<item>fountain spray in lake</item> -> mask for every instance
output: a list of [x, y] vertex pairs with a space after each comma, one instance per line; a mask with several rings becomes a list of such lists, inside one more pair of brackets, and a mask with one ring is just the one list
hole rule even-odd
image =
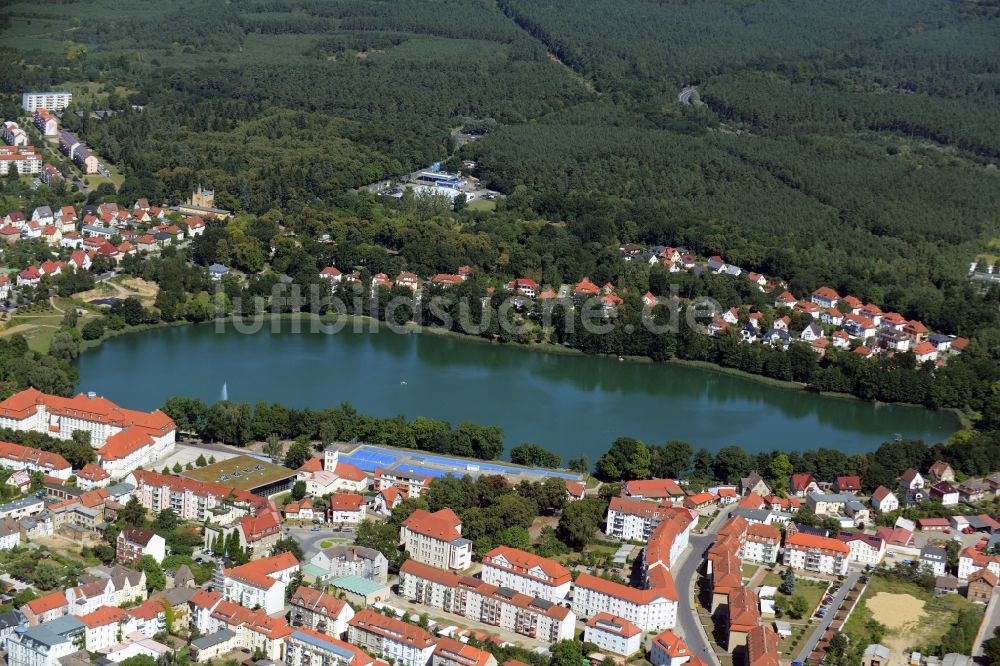
[[228, 401], [228, 393], [227, 384], [228, 383], [224, 382], [220, 394], [220, 400], [224, 401]]

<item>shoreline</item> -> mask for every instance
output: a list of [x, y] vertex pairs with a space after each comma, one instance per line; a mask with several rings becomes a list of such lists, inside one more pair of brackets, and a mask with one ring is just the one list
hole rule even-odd
[[[443, 328], [409, 322], [403, 327], [407, 330], [400, 334], [427, 334], [453, 338], [462, 342], [515, 348], [535, 352], [592, 358], [616, 359], [624, 363], [657, 365], [651, 358], [634, 356], [618, 357], [606, 354], [589, 355], [580, 350], [550, 343], [533, 343], [529, 344], [513, 341], [504, 343]], [[750, 373], [734, 368], [729, 368], [709, 362], [674, 358], [659, 364], [666, 366], [671, 365], [705, 371], [744, 379], [768, 388], [786, 391], [808, 391], [808, 386], [797, 382], [781, 380]], [[228, 330], [232, 325], [233, 316], [229, 315], [221, 319], [213, 319], [195, 323], [184, 320], [143, 325], [107, 332], [98, 340], [81, 341], [80, 353], [100, 347], [104, 341], [132, 334], [140, 334], [159, 329], [204, 325], [219, 325], [220, 320]], [[957, 422], [955, 432], [971, 429], [971, 419], [963, 412], [954, 408], [935, 410], [922, 405], [909, 403], [887, 403], [876, 401], [867, 401], [848, 393], [826, 392], [814, 392], [819, 397], [861, 402], [878, 406], [890, 406], [917, 409], [951, 415]], [[368, 333], [378, 333], [390, 329], [386, 323], [367, 315], [318, 315], [319, 322], [331, 324], [342, 318], [346, 321], [346, 325], [355, 324], [351, 332]], [[298, 313], [261, 313], [262, 321], [299, 319], [303, 323], [313, 319], [315, 315]], [[258, 332], [265, 330], [262, 326]]]

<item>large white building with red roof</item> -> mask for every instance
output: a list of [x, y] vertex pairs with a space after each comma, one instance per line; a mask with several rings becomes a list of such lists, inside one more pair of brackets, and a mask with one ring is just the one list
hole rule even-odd
[[183, 519], [201, 522], [212, 515], [214, 522], [225, 523], [214, 511], [230, 506], [236, 517], [236, 510], [255, 513], [272, 508], [268, 500], [247, 491], [230, 487], [217, 483], [203, 482], [178, 476], [142, 470], [135, 470], [125, 479], [135, 487], [134, 495], [146, 510], [155, 514], [165, 509], [170, 509]]
[[260, 607], [266, 613], [270, 615], [281, 611], [284, 607], [286, 585], [290, 582], [292, 576], [299, 568], [299, 562], [292, 553], [284, 552], [271, 557], [251, 561], [244, 565], [222, 570], [222, 584], [219, 589], [224, 599], [238, 604], [246, 608]]
[[627, 541], [647, 541], [655, 528], [662, 522], [678, 511], [686, 510], [673, 507], [669, 502], [658, 505], [650, 502], [622, 497], [613, 497], [610, 501], [606, 520], [607, 532], [608, 536]]
[[512, 631], [542, 641], [554, 642], [574, 637], [576, 616], [569, 608], [550, 601], [488, 583], [483, 580], [442, 570], [411, 560], [405, 560], [400, 570], [399, 594], [405, 598], [424, 605]]
[[419, 627], [379, 613], [370, 609], [364, 609], [356, 614], [349, 623], [349, 643], [381, 658], [386, 659], [402, 666], [426, 666], [430, 661], [436, 645], [433, 635]]
[[69, 462], [59, 454], [7, 442], [0, 442], [0, 466], [6, 469], [13, 470], [39, 471], [49, 476], [64, 480], [68, 479], [72, 474], [72, 468]]
[[601, 613], [607, 613], [624, 619], [638, 626], [644, 631], [657, 631], [676, 626], [678, 597], [672, 578], [667, 576], [660, 586], [647, 589], [639, 589], [594, 576], [587, 573], [581, 573], [575, 582], [572, 609], [580, 618], [589, 618]]
[[481, 577], [485, 582], [551, 601], [562, 602], [569, 593], [571, 586], [571, 576], [569, 570], [553, 560], [518, 549], [500, 545], [483, 556]]
[[967, 580], [972, 574], [981, 569], [987, 569], [995, 575], [1000, 576], [1000, 556], [994, 555], [987, 555], [978, 551], [971, 547], [967, 547], [959, 554], [958, 565], [958, 578], [961, 580]]
[[283, 663], [289, 666], [315, 666], [319, 664], [329, 664], [339, 666], [371, 666], [376, 661], [359, 648], [343, 641], [305, 627], [294, 628], [286, 643]]
[[846, 575], [850, 558], [850, 549], [848, 545], [836, 539], [802, 532], [786, 536], [783, 563], [796, 569], [834, 575]]
[[433, 513], [423, 509], [415, 510], [400, 526], [400, 541], [412, 560], [442, 569], [448, 569], [460, 571], [468, 568], [471, 564], [472, 542], [461, 535], [462, 522], [451, 509], [445, 508]]
[[303, 626], [327, 635], [342, 638], [348, 629], [347, 624], [353, 617], [355, 613], [352, 607], [343, 600], [321, 591], [304, 586], [300, 586], [292, 595], [289, 601], [291, 608], [289, 618], [293, 626]]
[[0, 402], [0, 426], [15, 430], [37, 432], [61, 439], [70, 439], [75, 431], [83, 431], [89, 434], [92, 446], [97, 449], [101, 466], [114, 478], [120, 478], [141, 466], [148, 465], [168, 453], [175, 444], [176, 427], [171, 418], [159, 410], [147, 413], [123, 408], [105, 398], [89, 393], [67, 398], [43, 393], [30, 387]]
[[642, 645], [643, 633], [642, 629], [628, 620], [605, 613], [598, 613], [585, 623], [584, 641], [595, 644], [603, 651], [624, 656], [630, 656], [640, 651]]

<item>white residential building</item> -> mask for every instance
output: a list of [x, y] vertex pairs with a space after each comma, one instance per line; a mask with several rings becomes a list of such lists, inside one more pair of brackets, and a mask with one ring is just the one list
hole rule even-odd
[[374, 663], [374, 659], [355, 646], [327, 635], [303, 627], [294, 629], [286, 641], [284, 663], [288, 666], [369, 666]]
[[24, 92], [22, 95], [22, 108], [29, 113], [33, 113], [38, 109], [46, 109], [50, 111], [60, 111], [68, 107], [72, 100], [72, 93], [63, 91], [57, 92]]
[[973, 548], [969, 547], [960, 552], [958, 566], [958, 578], [961, 580], [967, 580], [970, 575], [983, 568], [987, 568], [995, 575], [1000, 577], [1000, 556], [995, 555], [991, 556], [980, 553]]
[[858, 532], [842, 532], [837, 535], [838, 540], [846, 544], [849, 549], [849, 561], [866, 566], [877, 566], [885, 556], [887, 544], [883, 539], [877, 536]]
[[610, 499], [606, 522], [607, 527], [606, 532], [609, 536], [626, 541], [647, 541], [655, 527], [670, 514], [670, 507], [662, 506], [646, 501], [621, 497], [614, 497]]
[[451, 509], [445, 508], [433, 513], [420, 509], [416, 510], [402, 523], [400, 531], [400, 542], [413, 560], [443, 569], [464, 570], [471, 566], [472, 542], [461, 536], [461, 521]]
[[875, 509], [883, 513], [895, 511], [899, 508], [899, 501], [895, 494], [890, 490], [883, 486], [879, 486], [872, 494], [870, 502]]
[[409, 600], [493, 626], [497, 626], [538, 640], [550, 642], [574, 638], [576, 615], [564, 606], [522, 593], [505, 590], [476, 578], [466, 577], [411, 560], [406, 560], [400, 570], [399, 594]]
[[30, 627], [24, 632], [17, 631], [7, 638], [7, 666], [60, 666], [59, 659], [68, 655], [84, 647], [86, 626], [77, 618], [64, 616], [43, 625]]
[[237, 567], [222, 570], [222, 581], [221, 592], [224, 599], [248, 608], [260, 607], [269, 615], [283, 610], [285, 603], [285, 588], [292, 576], [299, 568], [299, 561], [290, 553], [284, 552], [274, 556], [253, 561]]
[[624, 656], [630, 656], [640, 651], [642, 646], [643, 632], [638, 626], [622, 618], [616, 617], [606, 613], [599, 613], [588, 620], [585, 625], [584, 641], [596, 644], [603, 651]]
[[847, 575], [850, 556], [850, 549], [846, 544], [835, 539], [800, 532], [786, 538], [783, 564], [796, 569], [834, 575]]
[[488, 583], [554, 602], [561, 602], [569, 593], [572, 581], [569, 570], [556, 562], [519, 549], [501, 546], [492, 550], [483, 557], [481, 579]]
[[601, 613], [607, 613], [628, 620], [645, 631], [657, 631], [675, 626], [677, 614], [677, 592], [673, 585], [641, 590], [614, 582], [585, 573], [581, 573], [575, 582], [572, 609], [580, 618], [589, 618]]
[[403, 666], [427, 666], [431, 659], [436, 643], [432, 635], [419, 627], [381, 614], [369, 609], [364, 609], [356, 614], [349, 623], [349, 643], [381, 658]]

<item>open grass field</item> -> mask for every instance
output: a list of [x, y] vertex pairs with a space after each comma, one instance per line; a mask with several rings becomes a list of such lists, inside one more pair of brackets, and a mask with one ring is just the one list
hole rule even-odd
[[970, 606], [970, 602], [955, 593], [939, 597], [910, 582], [889, 580], [881, 577], [872, 577], [867, 589], [844, 629], [853, 641], [870, 642], [872, 633], [870, 623], [874, 620], [885, 626], [885, 634], [881, 642], [892, 651], [891, 665], [905, 664], [905, 656], [914, 649], [937, 644], [955, 621], [960, 611]]
[[0, 332], [0, 337], [10, 336], [19, 333], [25, 337], [31, 350], [43, 353], [47, 352], [54, 336], [60, 327], [65, 310], [70, 307], [77, 307], [79, 315], [77, 325], [77, 330], [81, 330], [84, 324], [91, 318], [97, 316], [94, 312], [77, 306], [71, 299], [56, 298], [53, 302], [43, 302], [26, 308], [20, 309], [11, 317], [0, 320], [4, 325]]

